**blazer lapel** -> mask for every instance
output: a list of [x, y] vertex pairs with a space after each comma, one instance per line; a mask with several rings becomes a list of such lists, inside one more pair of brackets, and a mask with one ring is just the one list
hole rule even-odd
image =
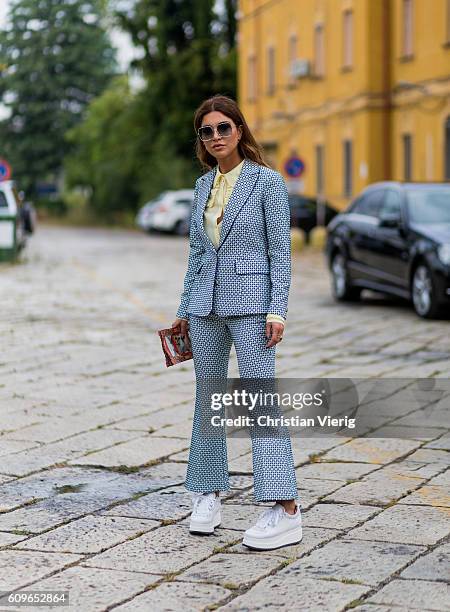
[[203, 220], [204, 212], [211, 190], [218, 166], [216, 166], [208, 172], [202, 177], [201, 184], [199, 189], [197, 211], [197, 226], [201, 228], [201, 232], [208, 245], [215, 250], [219, 250], [227, 236], [238, 213], [252, 192], [259, 174], [259, 165], [245, 157], [241, 171], [235, 184], [225, 210], [221, 228], [220, 241], [217, 249], [210, 239], [205, 230]]

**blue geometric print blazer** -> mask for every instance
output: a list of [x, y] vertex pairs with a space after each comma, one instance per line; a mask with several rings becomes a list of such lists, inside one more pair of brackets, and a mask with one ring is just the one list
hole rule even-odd
[[197, 179], [195, 186], [190, 232], [190, 250], [181, 301], [176, 316], [189, 319], [189, 314], [205, 316], [213, 312], [220, 316], [260, 313], [274, 313], [286, 318], [291, 277], [291, 251], [290, 214], [287, 189], [282, 174], [246, 158], [225, 209], [217, 250], [204, 229], [203, 216], [218, 165]]

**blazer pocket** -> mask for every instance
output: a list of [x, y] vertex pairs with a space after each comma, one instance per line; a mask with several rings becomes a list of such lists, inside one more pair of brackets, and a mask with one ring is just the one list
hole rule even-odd
[[263, 260], [241, 259], [237, 259], [235, 262], [235, 269], [237, 274], [253, 274], [257, 273], [264, 274], [270, 274], [270, 269], [269, 262]]

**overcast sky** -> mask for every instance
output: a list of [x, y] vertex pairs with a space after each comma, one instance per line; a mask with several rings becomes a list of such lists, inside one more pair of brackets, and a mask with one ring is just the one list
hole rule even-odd
[[9, 0], [0, 0], [0, 27], [4, 26], [6, 14], [8, 9]]
[[[117, 48], [118, 52], [117, 56], [118, 62], [122, 70], [126, 70], [128, 67], [131, 60], [136, 55], [136, 51], [131, 43], [130, 38], [120, 30], [115, 30], [111, 32], [111, 40], [113, 45]], [[0, 0], [0, 29], [6, 24], [6, 17], [10, 0]], [[5, 110], [0, 103], [0, 118], [5, 117]]]

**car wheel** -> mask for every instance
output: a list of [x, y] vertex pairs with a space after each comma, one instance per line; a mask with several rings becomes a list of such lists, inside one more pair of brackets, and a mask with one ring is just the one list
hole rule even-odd
[[411, 290], [412, 299], [415, 311], [421, 318], [434, 318], [440, 313], [440, 306], [436, 299], [436, 291], [433, 276], [428, 266], [421, 262], [414, 271], [412, 279]]
[[189, 222], [186, 220], [181, 220], [176, 223], [176, 224], [173, 230], [173, 231], [176, 235], [183, 236], [187, 236], [189, 233]]
[[337, 252], [333, 257], [331, 266], [332, 280], [332, 290], [334, 298], [340, 301], [356, 301], [360, 299], [362, 288], [352, 286], [349, 282], [346, 262], [346, 258], [341, 252]]

